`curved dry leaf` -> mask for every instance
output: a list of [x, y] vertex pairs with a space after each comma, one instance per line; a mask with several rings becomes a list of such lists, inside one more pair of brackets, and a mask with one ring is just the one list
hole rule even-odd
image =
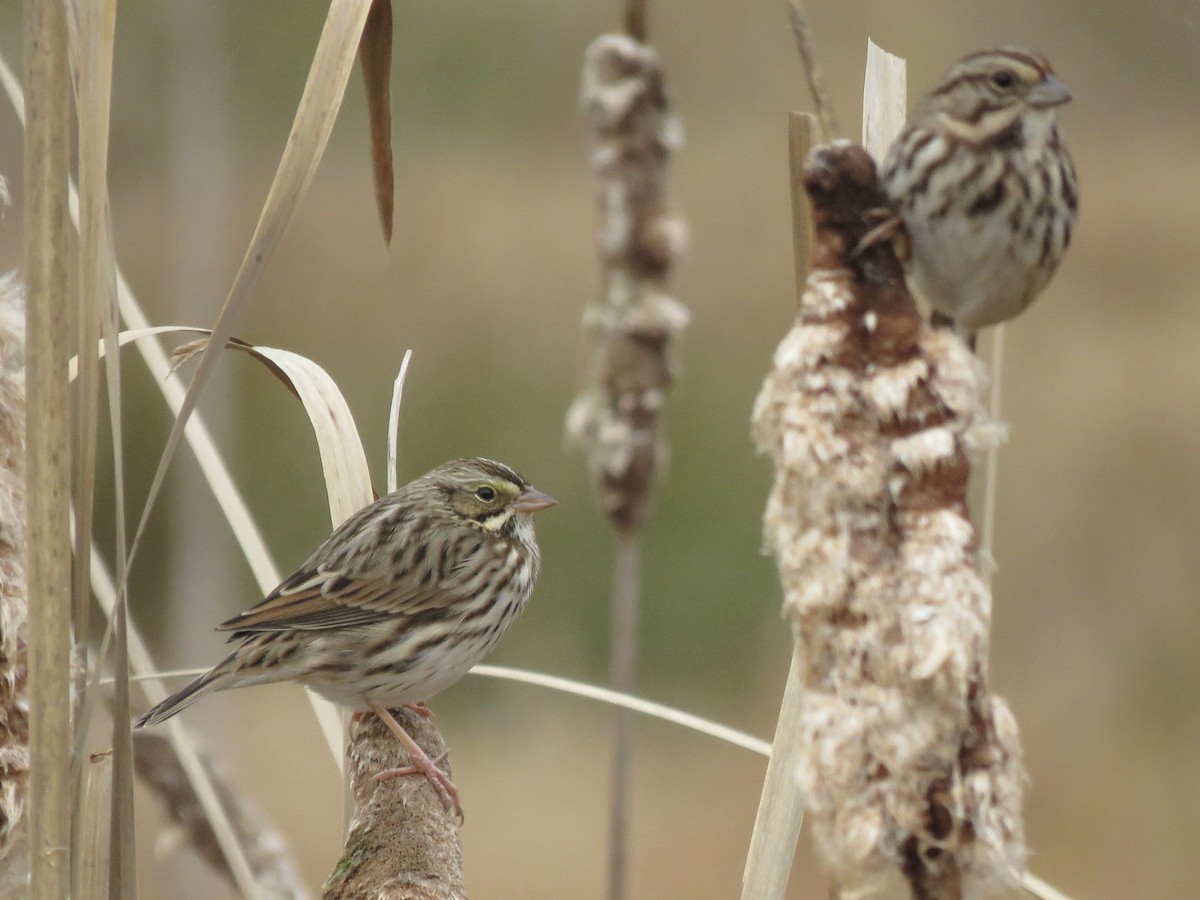
[[385, 243], [390, 246], [393, 230], [394, 186], [393, 157], [391, 139], [392, 117], [390, 87], [393, 27], [391, 0], [374, 0], [359, 45], [359, 53], [368, 107], [371, 154], [376, 202]]
[[[232, 337], [226, 346], [247, 353], [264, 364], [303, 403], [316, 437], [326, 483], [332, 527], [336, 528], [345, 519], [375, 499], [366, 458], [352, 413], [333, 379], [315, 362], [293, 352], [254, 344]], [[204, 351], [209, 340], [203, 338], [178, 347], [172, 355], [172, 362], [176, 367]], [[204, 333], [204, 329], [186, 329]]]

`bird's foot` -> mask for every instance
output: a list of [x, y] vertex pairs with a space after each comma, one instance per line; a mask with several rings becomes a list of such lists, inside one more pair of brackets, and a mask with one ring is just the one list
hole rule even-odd
[[434, 714], [425, 701], [418, 701], [411, 704], [405, 704], [403, 708], [423, 718], [428, 719], [434, 718]]
[[413, 761], [410, 765], [383, 770], [374, 776], [375, 780], [380, 781], [411, 775], [423, 775], [434, 789], [446, 810], [455, 812], [461, 821], [464, 817], [458, 790], [449, 777], [438, 765], [448, 755], [444, 753], [435, 758], [431, 758], [422, 752], [419, 757], [413, 757]]
[[862, 237], [848, 255], [848, 259], [853, 260], [872, 247], [889, 242], [893, 243], [897, 252], [897, 257], [903, 259], [907, 253], [907, 235], [901, 217], [888, 207], [878, 207], [867, 211], [866, 218], [868, 223], [874, 223], [872, 228]]
[[379, 781], [415, 774], [423, 775], [435, 791], [447, 811], [454, 811], [460, 822], [465, 819], [458, 791], [449, 776], [438, 766], [446, 757], [447, 753], [443, 752], [435, 759], [430, 757], [405, 730], [387, 709], [373, 704], [372, 709], [400, 741], [407, 751], [411, 760], [411, 765], [391, 768], [378, 773], [374, 778]]

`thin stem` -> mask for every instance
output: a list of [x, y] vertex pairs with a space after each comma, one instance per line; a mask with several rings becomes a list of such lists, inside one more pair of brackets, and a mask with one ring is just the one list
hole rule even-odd
[[833, 109], [823, 82], [823, 76], [817, 63], [810, 25], [801, 0], [788, 0], [789, 19], [800, 58], [804, 68], [807, 82], [822, 129], [824, 140], [831, 140], [837, 135], [838, 131]]
[[625, 32], [632, 38], [640, 43], [645, 43], [647, 36], [647, 0], [626, 0], [624, 11], [624, 22]]
[[[637, 628], [639, 595], [640, 539], [637, 530], [621, 530], [618, 535], [615, 557], [613, 598], [611, 680], [613, 690], [626, 694], [632, 694], [635, 675], [637, 652]], [[633, 718], [631, 710], [619, 707], [615, 714], [609, 825], [608, 900], [622, 900], [627, 896], [628, 880], [628, 814]]]

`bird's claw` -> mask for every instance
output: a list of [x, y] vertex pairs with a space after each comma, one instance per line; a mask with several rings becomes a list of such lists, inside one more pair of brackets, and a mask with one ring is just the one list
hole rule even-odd
[[410, 775], [423, 775], [433, 788], [447, 811], [453, 810], [461, 823], [465, 819], [458, 790], [449, 777], [438, 765], [446, 758], [448, 751], [442, 753], [435, 758], [416, 758], [410, 765], [386, 769], [373, 776], [377, 782]]

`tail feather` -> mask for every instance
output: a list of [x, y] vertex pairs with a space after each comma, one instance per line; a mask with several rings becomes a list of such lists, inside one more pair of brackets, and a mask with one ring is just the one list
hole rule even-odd
[[148, 711], [136, 721], [134, 727], [139, 728], [158, 724], [173, 716], [212, 690], [219, 690], [225, 686], [222, 676], [227, 674], [231, 656], [206, 673], [196, 678], [181, 689], [168, 697]]

